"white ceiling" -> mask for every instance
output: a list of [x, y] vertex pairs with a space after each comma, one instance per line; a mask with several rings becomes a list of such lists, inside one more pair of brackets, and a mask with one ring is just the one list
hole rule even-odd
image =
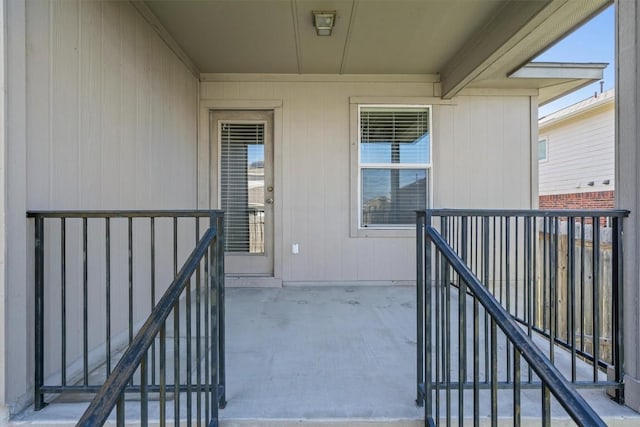
[[[475, 33], [489, 24], [492, 17], [508, 2], [504, 0], [203, 0], [146, 0], [146, 4], [169, 33], [202, 73], [402, 74], [436, 74], [469, 39]], [[312, 10], [334, 10], [338, 13], [332, 37], [317, 37], [313, 25]]]

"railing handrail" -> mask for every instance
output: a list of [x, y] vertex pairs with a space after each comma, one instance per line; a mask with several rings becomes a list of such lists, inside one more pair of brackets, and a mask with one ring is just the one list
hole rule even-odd
[[87, 427], [99, 425], [103, 425], [111, 412], [116, 405], [124, 390], [140, 364], [144, 356], [159, 333], [163, 323], [169, 315], [175, 304], [179, 299], [189, 279], [196, 270], [200, 261], [205, 255], [210, 245], [217, 236], [217, 227], [213, 224], [204, 234], [178, 273], [176, 277], [161, 298], [125, 352], [122, 357], [90, 404], [79, 421], [77, 425]]
[[621, 209], [597, 209], [593, 210], [585, 209], [467, 209], [445, 208], [439, 208], [437, 209], [429, 209], [417, 211], [417, 212], [432, 216], [476, 216], [480, 217], [501, 216], [516, 216], [539, 217], [591, 217], [596, 216], [625, 218], [629, 216], [630, 211]]
[[219, 214], [223, 212], [219, 210], [211, 210], [198, 209], [194, 210], [83, 210], [31, 210], [26, 213], [28, 218], [104, 218], [162, 218], [185, 217], [209, 217], [213, 214]]
[[604, 422], [563, 376], [554, 365], [549, 362], [544, 354], [517, 324], [511, 316], [484, 286], [460, 257], [454, 251], [434, 227], [425, 225], [425, 233], [429, 239], [449, 262], [451, 266], [459, 275], [487, 312], [522, 355], [549, 390], [558, 400], [561, 405], [577, 424], [584, 426], [607, 426]]

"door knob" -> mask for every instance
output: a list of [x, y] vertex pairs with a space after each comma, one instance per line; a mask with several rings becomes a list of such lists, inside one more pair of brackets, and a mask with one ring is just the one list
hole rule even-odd
[[266, 203], [269, 204], [273, 204], [274, 200], [273, 198], [268, 198], [267, 200], [266, 198]]

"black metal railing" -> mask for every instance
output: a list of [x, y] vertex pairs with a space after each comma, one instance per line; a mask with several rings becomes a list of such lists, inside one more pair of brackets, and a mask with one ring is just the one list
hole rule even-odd
[[[449, 244], [436, 228], [430, 225], [430, 216], [425, 212], [420, 212], [417, 219], [418, 365], [418, 404], [425, 404], [425, 425], [439, 424], [443, 418], [448, 426], [454, 418], [458, 418], [457, 426], [468, 422], [476, 425], [481, 418], [489, 418], [494, 426], [503, 417], [511, 419], [514, 425], [519, 426], [524, 416], [540, 418], [542, 425], [549, 425], [551, 416], [563, 409], [578, 425], [601, 426], [606, 425], [536, 344], [523, 325], [517, 322], [498, 299], [476, 276], [465, 260]], [[463, 233], [462, 246], [470, 245], [469, 234]], [[528, 401], [529, 405], [522, 405], [523, 398]], [[540, 406], [530, 405], [537, 400]], [[552, 403], [551, 394], [557, 398]]]
[[[150, 387], [149, 360], [156, 356], [151, 346], [158, 340], [160, 377], [158, 410], [161, 426], [170, 417], [167, 413], [167, 390], [172, 392], [174, 425], [181, 425], [181, 411], [185, 411], [187, 425], [209, 425], [216, 426], [218, 421], [218, 404], [225, 405], [218, 394], [225, 391], [218, 386], [220, 348], [218, 344], [219, 333], [218, 310], [222, 305], [221, 292], [223, 285], [223, 256], [222, 221], [207, 230], [122, 357], [79, 421], [78, 426], [92, 426], [103, 425], [115, 406], [117, 426], [125, 426], [125, 394], [135, 375], [139, 375], [140, 424], [147, 427], [149, 420], [149, 392], [154, 390]], [[173, 331], [173, 386], [167, 386], [167, 330]], [[190, 286], [198, 274], [202, 263], [208, 279], [204, 287], [195, 289], [195, 316], [192, 315]], [[181, 360], [185, 357], [180, 353], [181, 325], [185, 326], [186, 356], [184, 373], [181, 367]], [[193, 341], [195, 341], [195, 355], [193, 355]], [[172, 313], [172, 321], [167, 320]], [[185, 309], [185, 316], [180, 314]]]
[[566, 377], [578, 387], [597, 387], [613, 389], [618, 402], [622, 403], [623, 353], [622, 273], [623, 269], [622, 244], [623, 220], [630, 212], [621, 210], [473, 210], [436, 209], [425, 211], [424, 215], [510, 314], [524, 327], [531, 338], [545, 338], [547, 355], [553, 363], [559, 353], [569, 354], [569, 369], [562, 369]]
[[[172, 390], [176, 405], [180, 391], [187, 391], [188, 409], [194, 392], [197, 402], [195, 413], [212, 413], [211, 394], [221, 404], [225, 402], [224, 317], [224, 300], [223, 213], [215, 211], [40, 211], [27, 213], [35, 222], [35, 369], [34, 408], [38, 410], [57, 395], [68, 393], [98, 393], [118, 362], [124, 360], [134, 342], [134, 336], [147, 327], [145, 322], [160, 309], [160, 296], [174, 288], [182, 290], [169, 306], [174, 310], [172, 326], [160, 328], [160, 336], [152, 341], [142, 369], [126, 381], [124, 392], [160, 393], [160, 399], [166, 399], [166, 390]], [[174, 353], [168, 359], [174, 366], [167, 366], [167, 350]]]

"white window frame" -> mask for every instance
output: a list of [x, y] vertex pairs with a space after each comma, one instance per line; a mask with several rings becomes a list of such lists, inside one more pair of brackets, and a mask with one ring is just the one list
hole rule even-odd
[[[428, 182], [425, 195], [427, 207], [432, 206], [433, 172], [433, 105], [428, 104], [364, 103], [352, 105], [352, 115], [356, 117], [352, 122], [352, 157], [356, 157], [352, 161], [355, 171], [352, 175], [352, 188], [353, 192], [352, 203], [352, 236], [365, 237], [415, 237], [415, 224], [389, 224], [371, 225], [366, 227], [362, 226], [362, 169], [416, 169], [425, 170]], [[404, 108], [424, 109], [428, 110], [429, 130], [429, 151], [428, 155], [429, 163], [401, 163], [397, 164], [385, 163], [372, 163], [362, 164], [360, 160], [361, 140], [361, 128], [360, 117], [363, 108], [397, 109]]]
[[[538, 163], [544, 163], [548, 161], [549, 159], [549, 138], [546, 136], [539, 136], [538, 140], [537, 141], [536, 152], [536, 156]], [[545, 141], [545, 155], [544, 159], [540, 159], [539, 156], [539, 145], [541, 141]]]

